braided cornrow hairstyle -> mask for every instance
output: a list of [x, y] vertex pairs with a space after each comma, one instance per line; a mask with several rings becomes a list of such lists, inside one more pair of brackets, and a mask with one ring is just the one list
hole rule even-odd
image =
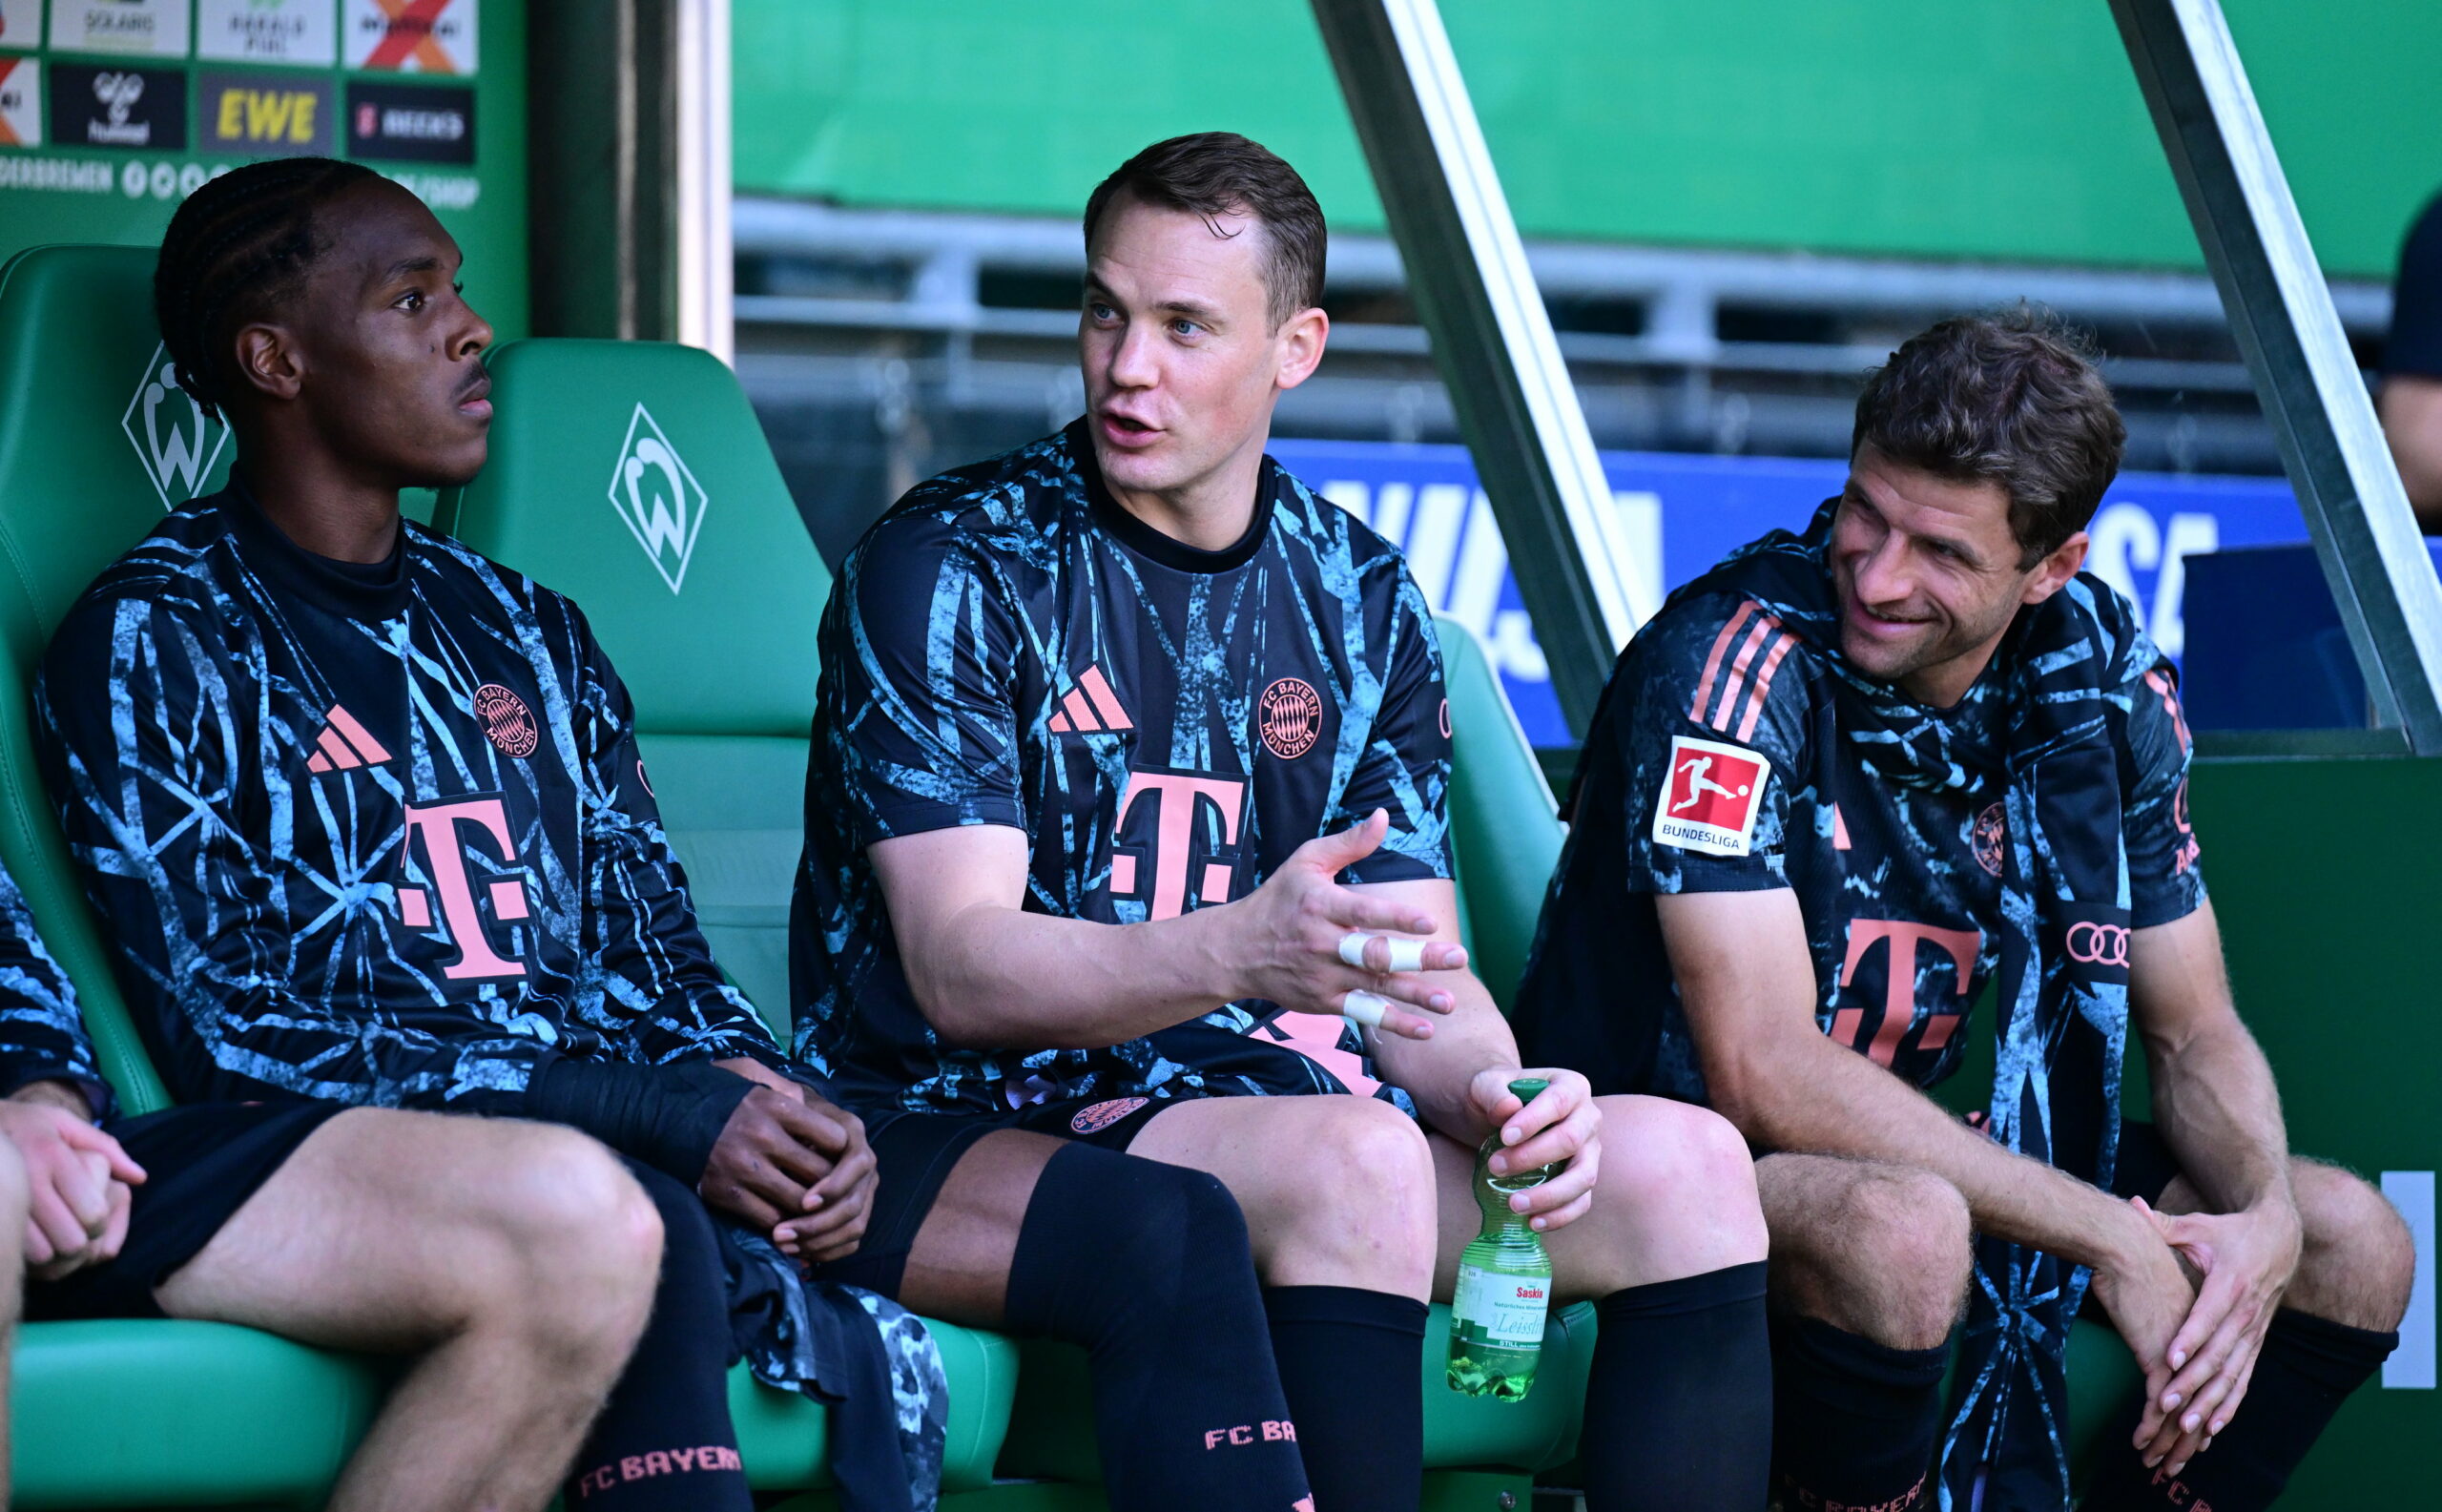
[[362, 165], [329, 158], [297, 157], [266, 160], [241, 167], [206, 182], [178, 206], [162, 242], [154, 280], [155, 316], [180, 387], [217, 420], [238, 382], [231, 341], [237, 327], [292, 299], [329, 240], [316, 232], [315, 210], [344, 190], [380, 176]]

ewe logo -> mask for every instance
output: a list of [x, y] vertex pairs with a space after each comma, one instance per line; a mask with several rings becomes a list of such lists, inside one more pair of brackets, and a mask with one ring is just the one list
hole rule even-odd
[[174, 364], [167, 359], [165, 346], [157, 344], [121, 423], [166, 510], [175, 508], [200, 493], [229, 438], [227, 427], [207, 418], [200, 406], [176, 384]]
[[702, 523], [708, 498], [655, 421], [640, 403], [636, 407], [609, 488], [610, 500], [674, 594], [679, 591]]

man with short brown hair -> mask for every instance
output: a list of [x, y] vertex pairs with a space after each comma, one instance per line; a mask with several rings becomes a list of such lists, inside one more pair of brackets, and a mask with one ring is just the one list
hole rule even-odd
[[[1521, 1038], [1537, 1055], [1583, 1066], [1602, 1091], [1650, 1091], [1719, 1108], [1752, 1142], [1772, 1244], [1778, 1484], [1789, 1507], [1907, 1508], [1923, 1492], [1938, 1439], [1950, 1506], [2059, 1507], [2068, 1496], [2060, 1350], [2088, 1282], [2146, 1371], [2147, 1394], [2083, 1505], [2260, 1508], [2394, 1341], [2413, 1262], [2404, 1224], [2369, 1185], [2332, 1167], [2290, 1156], [2269, 1068], [2232, 1005], [2186, 806], [2188, 742], [2172, 670], [2110, 588], [2080, 572], [2089, 521], [2120, 466], [2123, 428], [2107, 388], [2077, 341], [2039, 314], [1946, 321], [1900, 346], [1858, 400], [1850, 479], [1802, 536], [1774, 531], [1677, 592], [1623, 654], [1579, 768], [1569, 838], [1518, 1008]], [[1999, 1065], [1989, 1118], [1970, 1128], [1922, 1095], [1960, 1064], [1969, 1007], [1997, 973]], [[2132, 1024], [2149, 1054], [2156, 1122], [2120, 1120], [2121, 1058]], [[1963, 1298], [1967, 1309], [1961, 1398], [1945, 1430], [1939, 1392]]]
[[[1497, 1173], [1555, 1172], [1510, 1201], [1548, 1244], [1562, 1299], [1597, 1298], [1603, 1316], [1582, 1441], [1591, 1507], [1728, 1511], [1760, 1502], [1768, 1400], [1761, 1305], [1763, 1233], [1746, 1153], [1725, 1120], [1660, 1098], [1595, 1099], [1573, 1070], [1527, 1069], [1461, 945], [1446, 838], [1449, 719], [1431, 616], [1396, 549], [1263, 455], [1277, 397], [1312, 376], [1325, 345], [1322, 214], [1292, 168], [1245, 137], [1207, 133], [1154, 144], [1118, 169], [1089, 201], [1079, 345], [1089, 413], [1057, 436], [921, 485], [871, 530], [847, 560], [829, 606], [794, 937], [797, 1046], [864, 1116], [881, 1170], [874, 1222], [845, 1274], [937, 1316], [1075, 1339], [1093, 1350], [1100, 1443], [1115, 1502], [1285, 1510], [1309, 1481], [1317, 1512], [1413, 1512], [1420, 1494], [1419, 1357], [1429, 1297], [1451, 1295], [1460, 1247], [1477, 1232], [1476, 1149], [1494, 1139]], [[1287, 1419], [1280, 1435], [1211, 1436], [1223, 1412]], [[1183, 1280], [1153, 1263], [1177, 1252], [1169, 1226], [1194, 1224]], [[1549, 1086], [1522, 1105], [1508, 1084], [1531, 1075]]]

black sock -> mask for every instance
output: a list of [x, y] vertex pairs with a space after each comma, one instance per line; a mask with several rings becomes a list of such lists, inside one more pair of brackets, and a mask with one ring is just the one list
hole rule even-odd
[[1010, 1329], [1080, 1344], [1090, 1354], [1097, 1438], [1109, 1504], [1118, 1508], [1162, 1507], [1167, 1512], [1288, 1512], [1309, 1494], [1293, 1419], [1279, 1385], [1243, 1215], [1224, 1186], [1206, 1173], [1072, 1143], [1052, 1155], [1038, 1177], [1012, 1262], [1004, 1315]]
[[1613, 1293], [1598, 1302], [1600, 1327], [1588, 1381], [1580, 1453], [1588, 1512], [1752, 1512], [1766, 1503], [1772, 1436], [1771, 1358], [1765, 1307], [1766, 1265], [1760, 1261]]
[[1430, 1309], [1413, 1297], [1332, 1285], [1271, 1288], [1262, 1294], [1281, 1387], [1300, 1434], [1300, 1443], [1316, 1512], [1415, 1512], [1422, 1496], [1421, 1349]]
[[2246, 1396], [2211, 1448], [2197, 1455], [2174, 1481], [2166, 1464], [2148, 1471], [2131, 1442], [2142, 1405], [2142, 1396], [2119, 1417], [2100, 1451], [2093, 1484], [2080, 1505], [2092, 1512], [2115, 1512], [2119, 1508], [2211, 1507], [2216, 1512], [2253, 1512], [2271, 1505], [2347, 1397], [2373, 1376], [2397, 1343], [2398, 1334], [2365, 1331], [2284, 1308], [2269, 1325]]
[[590, 1432], [563, 1491], [568, 1509], [585, 1512], [749, 1512], [753, 1505], [728, 1406], [727, 1369], [731, 1341], [724, 1269], [710, 1218], [700, 1199], [673, 1178], [632, 1158], [621, 1157], [658, 1208], [665, 1233], [659, 1279], [651, 1318], [620, 1380]]
[[1941, 1424], [1940, 1386], [1949, 1358], [1949, 1345], [1923, 1350], [1892, 1349], [1812, 1317], [1777, 1316], [1770, 1322], [1773, 1350], [1773, 1475], [1790, 1512], [1809, 1512], [1839, 1502], [1861, 1512], [1904, 1512], [1921, 1492], [1932, 1466]]

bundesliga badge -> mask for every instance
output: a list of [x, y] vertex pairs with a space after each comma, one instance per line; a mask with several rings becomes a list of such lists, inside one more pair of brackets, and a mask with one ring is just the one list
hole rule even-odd
[[1750, 854], [1752, 832], [1770, 773], [1768, 760], [1750, 749], [1679, 735], [1671, 741], [1668, 774], [1656, 811], [1652, 834], [1655, 842], [1725, 857], [1742, 857]]

